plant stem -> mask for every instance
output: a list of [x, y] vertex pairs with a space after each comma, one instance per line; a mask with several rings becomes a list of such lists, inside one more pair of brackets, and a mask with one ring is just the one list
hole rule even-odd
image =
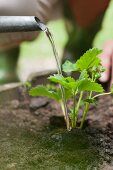
[[92, 95], [92, 90], [89, 95], [89, 99], [90, 99]]
[[75, 111], [76, 99], [76, 91], [74, 91], [73, 100], [74, 100], [73, 104], [74, 106], [73, 113], [75, 116]]
[[[89, 109], [90, 103], [86, 103], [86, 104], [83, 115], [82, 120], [80, 126], [81, 130], [82, 129], [86, 116]], [[92, 94], [92, 90], [89, 94], [89, 98], [91, 98]]]
[[67, 124], [66, 120], [66, 117], [65, 112], [64, 105], [62, 101], [60, 101], [61, 108], [64, 116], [65, 121]]
[[71, 120], [72, 126], [73, 129], [75, 126], [75, 111], [76, 99], [76, 95], [77, 91], [75, 89], [73, 96], [73, 119]]
[[79, 100], [78, 101], [76, 109], [75, 118], [75, 127], [76, 127], [78, 115], [78, 112], [80, 107], [80, 103], [82, 99], [83, 95], [83, 91], [81, 92], [80, 93]]
[[76, 110], [78, 112], [80, 105], [80, 103], [82, 99], [83, 95], [83, 90], [82, 92], [81, 90], [80, 95], [77, 105]]
[[100, 96], [109, 95], [113, 93], [111, 92], [107, 92], [109, 93], [104, 93], [95, 95], [93, 98], [93, 99], [99, 97]]
[[60, 85], [62, 96], [62, 109], [63, 107], [62, 111], [63, 109], [63, 113], [65, 116], [64, 117], [66, 121], [67, 130], [70, 131], [70, 122], [68, 114], [67, 104], [66, 104], [65, 91], [63, 87], [61, 86]]
[[82, 128], [86, 117], [89, 107], [90, 104], [88, 103], [87, 102], [84, 110], [84, 112], [80, 126], [81, 130]]

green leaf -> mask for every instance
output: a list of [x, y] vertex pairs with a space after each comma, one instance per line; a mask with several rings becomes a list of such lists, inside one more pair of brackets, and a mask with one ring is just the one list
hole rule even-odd
[[91, 104], [96, 104], [97, 103], [96, 99], [90, 98], [91, 99], [86, 99], [83, 101]]
[[65, 77], [64, 80], [65, 82], [70, 83], [75, 82], [74, 78], [70, 77]]
[[59, 83], [60, 84], [64, 81], [64, 77], [63, 76], [58, 74], [54, 74], [53, 76], [48, 77], [49, 80], [55, 83]]
[[75, 82], [69, 83], [65, 85], [65, 88], [69, 89], [73, 91], [78, 90], [79, 92], [84, 91], [88, 91], [91, 92], [89, 91], [99, 92], [103, 92], [104, 91], [103, 87], [99, 84], [91, 81], [92, 80], [84, 79], [86, 80], [82, 79], [84, 80], [79, 80]]
[[[73, 95], [71, 91], [72, 90], [66, 89], [64, 89], [65, 94], [65, 98], [66, 100], [71, 99], [71, 98]], [[62, 96], [61, 89], [58, 90], [59, 99], [62, 99]]]
[[67, 60], [62, 66], [63, 71], [68, 73], [69, 72], [77, 71], [77, 69], [76, 64], [74, 64]]
[[96, 48], [94, 48], [89, 50], [81, 57], [80, 58], [78, 61], [77, 59], [76, 66], [79, 71], [88, 70], [94, 66], [98, 66], [99, 65], [101, 60], [99, 60], [101, 59], [97, 56], [103, 51]]
[[61, 85], [65, 87], [67, 86], [67, 84], [74, 82], [76, 81], [71, 77], [66, 77], [66, 78], [61, 75], [55, 74], [54, 75], [49, 77], [48, 79], [53, 82], [55, 83], [59, 83]]
[[75, 91], [78, 86], [78, 82], [76, 81], [71, 77], [66, 77], [66, 78], [60, 75], [56, 74], [54, 74], [54, 75], [49, 77], [48, 79], [53, 82], [55, 83], [59, 83], [61, 85], [67, 90], [69, 90], [72, 95], [72, 91], [73, 91], [74, 89]]
[[58, 93], [59, 92], [57, 92], [53, 90], [48, 89], [50, 90], [48, 90], [46, 86], [40, 85], [38, 86], [33, 88], [29, 91], [29, 95], [32, 96], [45, 96], [55, 100], [58, 101], [61, 99]]
[[65, 88], [65, 94], [66, 100], [71, 99], [73, 95], [71, 90], [66, 90]]
[[70, 77], [66, 77], [66, 78], [62, 76], [56, 75], [52, 76], [50, 76], [49, 79], [54, 82], [57, 83], [61, 84], [63, 87], [71, 91], [74, 91], [78, 89], [79, 92], [84, 91], [91, 91], [98, 92], [102, 92], [104, 91], [103, 87], [99, 84], [87, 79], [83, 79], [75, 81], [74, 79]]
[[90, 76], [88, 75], [86, 70], [85, 70], [83, 71], [82, 71], [79, 77], [79, 81], [80, 80], [86, 79]]
[[79, 84], [78, 91], [90, 91], [99, 92], [103, 92], [104, 90], [102, 86], [100, 86], [102, 85], [97, 83], [90, 81], [92, 80], [82, 80]]

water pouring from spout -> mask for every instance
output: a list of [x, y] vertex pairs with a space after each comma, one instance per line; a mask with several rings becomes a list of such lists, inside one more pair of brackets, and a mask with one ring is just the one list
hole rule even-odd
[[[53, 52], [57, 66], [57, 70], [59, 75], [62, 75], [62, 71], [61, 66], [59, 60], [58, 54], [56, 48], [52, 35], [48, 28], [43, 32], [45, 32], [51, 44], [53, 51]], [[70, 122], [68, 112], [66, 100], [65, 94], [65, 90], [63, 86], [60, 86], [62, 96], [63, 106], [63, 112], [67, 127], [67, 130], [70, 131], [71, 130], [70, 127]]]

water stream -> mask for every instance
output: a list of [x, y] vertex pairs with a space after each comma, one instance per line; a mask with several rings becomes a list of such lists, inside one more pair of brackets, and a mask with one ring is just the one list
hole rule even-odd
[[45, 34], [46, 33], [48, 39], [49, 39], [50, 42], [53, 50], [53, 52], [57, 66], [57, 70], [59, 75], [62, 75], [62, 71], [59, 59], [57, 50], [56, 49], [55, 43], [53, 39], [53, 37], [51, 33], [48, 28], [45, 30]]
[[[50, 42], [53, 50], [53, 52], [55, 59], [57, 67], [57, 70], [59, 75], [62, 75], [62, 71], [61, 66], [59, 60], [58, 53], [56, 49], [55, 43], [53, 39], [53, 37], [51, 33], [48, 28], [44, 31], [46, 34], [46, 35]], [[65, 117], [64, 115], [66, 123], [67, 127], [67, 130], [70, 130], [70, 125], [68, 113], [67, 105], [65, 97], [65, 89], [61, 86], [60, 85], [62, 96], [63, 105], [64, 109], [63, 109], [65, 113], [64, 112]]]

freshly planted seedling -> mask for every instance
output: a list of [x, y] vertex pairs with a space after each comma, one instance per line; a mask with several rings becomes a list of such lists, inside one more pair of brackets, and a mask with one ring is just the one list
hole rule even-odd
[[[61, 104], [61, 108], [62, 108], [65, 120], [67, 125], [67, 129], [69, 130], [77, 127], [77, 124], [80, 106], [82, 101], [83, 105], [83, 109], [84, 108], [82, 117], [80, 125], [80, 128], [82, 128], [89, 109], [90, 104], [94, 104], [98, 101], [96, 101], [97, 97], [105, 95], [112, 94], [113, 92], [113, 87], [109, 93], [104, 93], [104, 90], [102, 86], [96, 81], [101, 77], [101, 73], [105, 71], [106, 70], [102, 67], [100, 58], [98, 56], [102, 51], [96, 48], [94, 48], [89, 50], [75, 63], [71, 63], [70, 61], [66, 61], [62, 66], [62, 71], [66, 73], [73, 72], [79, 72], [79, 77], [78, 79], [70, 77], [71, 76], [65, 77], [61, 74], [55, 74], [53, 75], [48, 78], [51, 82], [60, 85], [58, 86], [52, 86], [48, 85], [46, 86], [40, 85], [31, 89], [28, 93], [32, 96], [46, 96], [50, 98], [55, 100]], [[69, 99], [73, 100], [73, 107], [67, 109], [67, 102]], [[93, 92], [99, 93], [95, 95], [94, 94]], [[64, 103], [64, 99], [65, 101], [65, 106]]]

